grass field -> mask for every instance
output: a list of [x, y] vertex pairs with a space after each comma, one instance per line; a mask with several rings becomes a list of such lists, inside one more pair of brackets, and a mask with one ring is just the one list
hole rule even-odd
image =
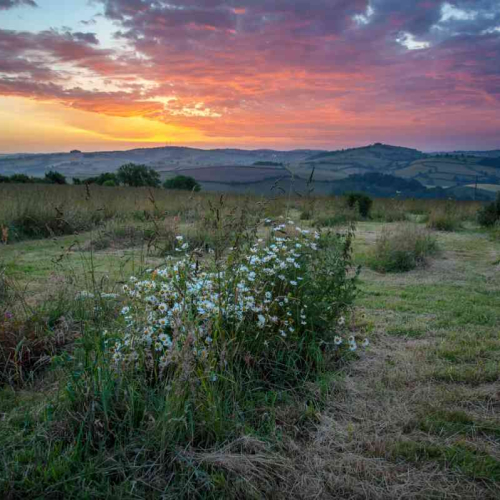
[[[362, 220], [343, 206], [343, 200], [324, 197], [263, 198], [176, 193], [106, 188], [88, 193], [76, 187], [44, 187], [41, 192], [30, 186], [9, 192], [11, 205], [0, 204], [0, 226], [13, 228], [20, 214], [44, 214], [46, 223], [55, 212], [55, 230], [29, 235], [18, 229], [23, 238], [0, 246], [0, 415], [0, 496], [4, 498], [364, 498], [377, 499], [426, 498], [495, 499], [500, 495], [500, 244], [495, 232], [480, 231], [474, 220], [479, 204], [458, 202], [375, 200], [371, 220]], [[353, 263], [362, 266], [356, 299], [334, 330], [359, 340], [369, 338], [369, 348], [325, 358], [322, 368], [296, 379], [285, 372], [272, 382], [258, 376], [251, 357], [246, 357], [247, 371], [222, 387], [232, 401], [211, 390], [205, 393], [213, 399], [188, 399], [175, 417], [165, 412], [165, 401], [173, 403], [164, 387], [136, 371], [117, 385], [100, 359], [104, 330], [120, 328], [121, 288], [130, 275], [141, 276], [145, 269], [163, 265], [175, 252], [177, 234], [197, 249], [200, 266], [224, 249], [220, 262], [226, 262], [228, 240], [255, 227], [256, 237], [266, 240], [270, 234], [269, 224], [255, 225], [255, 219], [292, 220], [304, 228], [333, 226], [333, 233], [345, 231], [349, 221], [356, 218]], [[445, 215], [459, 222], [453, 231], [429, 231], [439, 250], [410, 272], [382, 273], [370, 269], [373, 250], [383, 233], [409, 223], [423, 231], [427, 220]], [[86, 220], [88, 224], [56, 233], [71, 207], [73, 220]], [[325, 254], [341, 259], [330, 239]], [[105, 211], [106, 217], [92, 219], [91, 214]], [[192, 392], [199, 393], [199, 387], [185, 381]], [[120, 297], [100, 298], [102, 292]], [[237, 387], [253, 388], [240, 394]], [[5, 361], [8, 352], [16, 355]]]

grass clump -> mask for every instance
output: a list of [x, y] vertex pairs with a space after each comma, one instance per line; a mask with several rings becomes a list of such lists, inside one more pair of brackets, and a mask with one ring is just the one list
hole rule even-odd
[[453, 232], [462, 228], [462, 220], [464, 216], [460, 211], [455, 203], [451, 202], [447, 202], [443, 205], [437, 205], [434, 209], [430, 211], [427, 221], [427, 227], [439, 231]]
[[0, 314], [0, 384], [5, 383], [12, 385], [23, 385], [35, 379], [36, 374], [50, 363], [51, 359], [66, 342], [69, 329], [68, 324], [62, 316], [54, 325], [49, 324], [50, 319], [35, 313], [24, 318], [19, 314], [6, 311]]
[[477, 214], [478, 223], [483, 227], [492, 228], [500, 222], [500, 191], [497, 194], [496, 200], [486, 205], [479, 210]]
[[384, 228], [376, 241], [375, 246], [368, 258], [368, 266], [379, 272], [406, 272], [414, 269], [418, 266], [424, 265], [427, 261], [429, 257], [436, 254], [438, 250], [437, 241], [430, 232], [417, 225], [408, 223], [409, 224], [401, 224], [393, 228]]

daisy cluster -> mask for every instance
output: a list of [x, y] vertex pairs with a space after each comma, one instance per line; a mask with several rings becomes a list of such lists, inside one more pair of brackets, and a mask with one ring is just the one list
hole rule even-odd
[[[208, 361], [217, 345], [230, 345], [252, 355], [255, 359], [269, 351], [298, 341], [312, 326], [311, 312], [304, 298], [309, 286], [308, 266], [320, 250], [319, 245], [320, 233], [298, 227], [290, 219], [278, 224], [266, 219], [271, 228], [269, 238], [257, 240], [243, 251], [239, 248], [232, 248], [222, 267], [196, 260], [195, 253], [190, 253], [188, 245], [181, 235], [177, 237], [177, 251], [180, 257], [169, 257], [164, 267], [152, 271], [146, 279], [131, 278], [123, 288], [126, 304], [121, 311], [125, 324], [125, 333], [109, 340], [114, 363], [119, 367], [143, 361], [162, 370], [170, 365], [183, 362], [183, 355], [187, 352], [198, 361]], [[344, 341], [338, 336], [334, 342], [339, 348]], [[356, 345], [355, 340], [347, 342], [353, 351]]]

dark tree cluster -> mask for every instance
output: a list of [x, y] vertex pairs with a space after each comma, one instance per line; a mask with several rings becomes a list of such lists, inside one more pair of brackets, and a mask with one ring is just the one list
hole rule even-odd
[[163, 185], [164, 189], [186, 190], [198, 192], [201, 188], [197, 181], [193, 177], [181, 175], [172, 178], [165, 181]]
[[62, 174], [58, 172], [54, 171], [48, 171], [43, 178], [28, 176], [25, 174], [15, 174], [8, 176], [0, 175], [0, 183], [25, 184], [57, 184], [62, 185], [67, 184], [66, 177]]

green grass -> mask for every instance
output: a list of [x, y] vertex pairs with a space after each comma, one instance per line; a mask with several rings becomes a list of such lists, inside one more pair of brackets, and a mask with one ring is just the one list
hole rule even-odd
[[456, 410], [438, 409], [436, 410], [431, 410], [415, 424], [418, 429], [426, 433], [449, 436], [460, 435], [474, 437], [479, 435], [490, 436], [496, 439], [500, 439], [500, 423], [494, 420], [490, 421], [474, 417], [462, 410]]
[[395, 458], [400, 458], [417, 463], [428, 461], [436, 462], [442, 466], [459, 472], [475, 480], [484, 480], [496, 482], [500, 480], [500, 460], [494, 458], [487, 453], [465, 443], [459, 443], [448, 446], [442, 446], [411, 441], [399, 441], [392, 446], [392, 452]]

